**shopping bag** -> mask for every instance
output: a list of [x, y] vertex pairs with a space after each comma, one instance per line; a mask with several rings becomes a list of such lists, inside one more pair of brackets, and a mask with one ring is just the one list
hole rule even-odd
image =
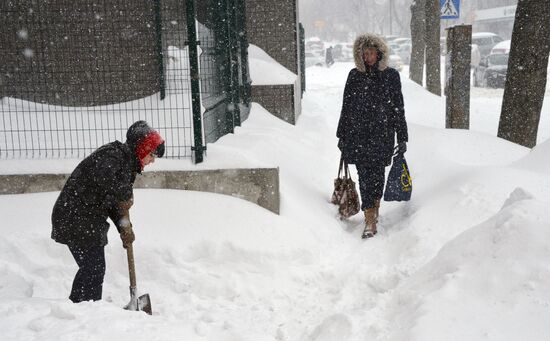
[[403, 154], [399, 153], [393, 157], [392, 165], [388, 177], [384, 193], [384, 201], [406, 201], [410, 200], [412, 192], [412, 180], [407, 163]]
[[344, 179], [342, 176], [342, 172], [344, 164], [344, 162], [342, 158], [340, 160], [340, 164], [338, 172], [338, 175], [336, 179], [334, 179], [334, 188], [331, 199], [331, 203], [336, 204], [334, 205], [339, 205], [341, 199], [344, 191]]
[[344, 218], [347, 218], [356, 214], [360, 211], [360, 203], [359, 196], [356, 189], [355, 183], [350, 176], [348, 164], [341, 157], [339, 167], [338, 176], [334, 181], [334, 188], [331, 200], [333, 204], [339, 205], [338, 213]]

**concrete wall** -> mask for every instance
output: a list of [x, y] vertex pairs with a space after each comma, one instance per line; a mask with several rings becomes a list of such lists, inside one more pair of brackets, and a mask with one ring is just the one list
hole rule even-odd
[[[136, 178], [134, 188], [159, 188], [202, 191], [228, 195], [252, 202], [279, 215], [280, 204], [279, 185], [279, 168], [258, 168], [256, 169], [232, 169], [189, 171], [169, 171], [147, 172], [143, 173]], [[24, 174], [22, 175], [0, 175], [0, 194], [15, 194], [39, 192], [61, 191], [69, 174]]]
[[[301, 86], [299, 81], [301, 71], [299, 59], [300, 51], [298, 17], [298, 0], [246, 0], [246, 19], [248, 42], [261, 48], [279, 63], [297, 75], [298, 82], [289, 86], [274, 86], [270, 89], [276, 92], [271, 94], [266, 86], [252, 86], [252, 100], [259, 103], [272, 113], [288, 122], [295, 124], [301, 112]], [[291, 87], [295, 93], [290, 97], [288, 91]], [[279, 102], [275, 103], [273, 98], [279, 98]], [[272, 108], [277, 108], [275, 113]]]
[[268, 111], [277, 117], [291, 124], [296, 124], [298, 118], [301, 111], [301, 102], [299, 97], [296, 97], [299, 80], [298, 78], [295, 84], [283, 85], [253, 85], [251, 95], [252, 101], [260, 104]]

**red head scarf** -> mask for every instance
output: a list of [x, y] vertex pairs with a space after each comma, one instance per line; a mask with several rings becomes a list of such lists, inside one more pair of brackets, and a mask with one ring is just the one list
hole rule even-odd
[[158, 132], [153, 130], [145, 135], [145, 136], [138, 144], [136, 148], [136, 156], [138, 157], [140, 164], [142, 170], [144, 167], [143, 163], [143, 159], [150, 153], [156, 151], [159, 146], [165, 142]]

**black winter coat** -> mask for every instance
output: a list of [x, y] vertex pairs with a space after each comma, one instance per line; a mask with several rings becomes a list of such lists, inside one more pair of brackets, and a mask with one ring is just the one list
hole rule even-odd
[[343, 103], [341, 114], [337, 130], [337, 136], [340, 140], [338, 145], [345, 160], [350, 164], [371, 164], [388, 166], [391, 162], [395, 141], [395, 134], [397, 134], [397, 142], [408, 142], [407, 124], [405, 120], [403, 100], [399, 73], [394, 69], [389, 67], [381, 71], [377, 68], [373, 68], [370, 72], [363, 73], [354, 68], [349, 73], [344, 92]]
[[127, 144], [116, 141], [99, 148], [81, 162], [72, 173], [61, 192], [54, 206], [52, 217], [52, 239], [60, 243], [85, 248], [96, 246], [103, 246], [107, 244], [107, 233], [109, 228], [108, 217], [117, 224], [120, 218], [118, 210], [119, 203], [130, 199], [133, 195], [133, 185], [137, 173], [142, 172], [139, 162]]

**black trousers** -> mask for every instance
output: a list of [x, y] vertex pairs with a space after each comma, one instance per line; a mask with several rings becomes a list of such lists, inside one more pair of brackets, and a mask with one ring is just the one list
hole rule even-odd
[[381, 165], [363, 164], [355, 164], [358, 172], [361, 201], [361, 209], [363, 210], [374, 207], [375, 200], [382, 198], [385, 179], [385, 166]]
[[74, 279], [71, 292], [69, 299], [75, 303], [92, 300], [96, 301], [102, 299], [102, 288], [106, 267], [105, 263], [104, 246], [98, 246], [84, 249], [72, 246], [68, 246], [79, 268]]

